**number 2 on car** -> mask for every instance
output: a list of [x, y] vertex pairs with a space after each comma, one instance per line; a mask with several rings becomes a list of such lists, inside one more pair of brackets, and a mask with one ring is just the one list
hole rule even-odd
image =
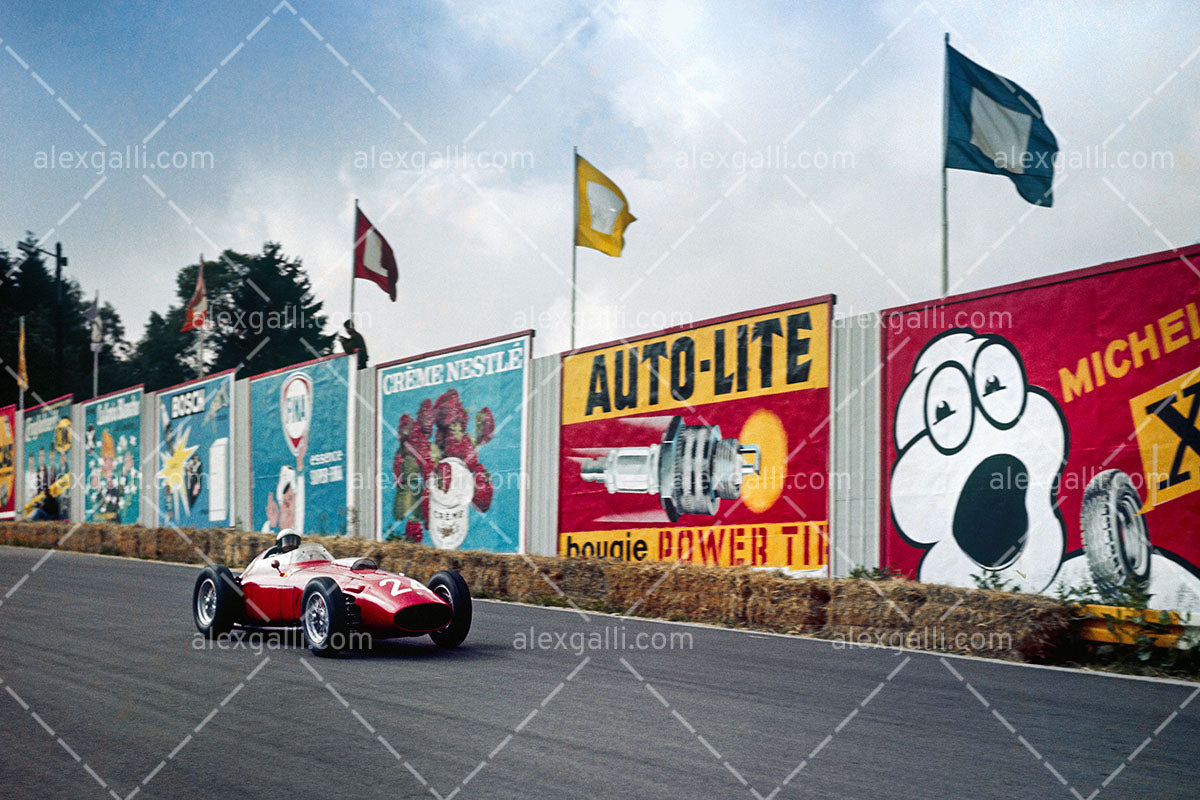
[[391, 584], [391, 596], [397, 596], [403, 593], [412, 591], [412, 588], [408, 586], [403, 586], [399, 580], [394, 578], [388, 578], [381, 581], [379, 585], [382, 587]]

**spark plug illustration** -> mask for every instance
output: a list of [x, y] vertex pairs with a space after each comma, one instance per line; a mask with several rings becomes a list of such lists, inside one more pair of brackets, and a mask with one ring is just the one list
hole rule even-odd
[[[604, 484], [609, 493], [659, 494], [663, 509], [674, 523], [683, 514], [716, 515], [720, 499], [739, 498], [744, 476], [760, 474], [761, 468], [761, 448], [757, 445], [746, 445], [733, 438], [722, 438], [718, 425], [685, 425], [681, 416], [674, 416], [658, 445], [612, 448], [602, 457], [585, 459], [580, 467], [583, 480]], [[746, 459], [747, 454], [753, 456], [752, 462]]]

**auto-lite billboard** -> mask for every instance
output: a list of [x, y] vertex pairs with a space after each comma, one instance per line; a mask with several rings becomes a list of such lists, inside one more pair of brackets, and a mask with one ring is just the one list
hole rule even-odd
[[821, 574], [828, 568], [829, 354], [832, 296], [819, 298], [672, 329], [630, 341], [604, 345], [563, 355], [558, 554], [571, 557], [612, 557], [632, 561], [677, 559], [709, 564], [775, 567]]
[[980, 581], [1042, 593], [1089, 586], [1111, 600], [1130, 590], [1151, 593], [1151, 607], [1200, 611], [1200, 349], [1200, 247], [1192, 247], [884, 312], [883, 471], [886, 481], [882, 525], [882, 562], [928, 582], [970, 587]]
[[57, 505], [60, 519], [69, 519], [70, 488], [73, 482], [70, 467], [70, 449], [72, 445], [71, 414], [72, 395], [65, 395], [24, 411], [24, 455], [26, 463], [21, 497], [22, 515], [27, 516], [49, 495]]
[[15, 515], [15, 499], [16, 495], [15, 474], [16, 441], [15, 436], [17, 407], [13, 404], [0, 409], [0, 519], [13, 519]]
[[231, 370], [207, 378], [189, 382], [160, 391], [157, 395], [157, 441], [156, 504], [158, 524], [202, 528], [233, 525], [232, 492], [232, 403], [235, 373]]
[[104, 522], [137, 523], [139, 517], [141, 490], [141, 409], [143, 390], [139, 387], [104, 396], [83, 404], [83, 478], [81, 488], [83, 496], [83, 517], [85, 521]]
[[524, 466], [526, 461], [528, 372], [532, 333], [526, 332], [378, 366], [376, 373], [378, 538], [422, 542], [441, 549], [468, 549], [513, 553], [525, 550]]
[[348, 530], [348, 510], [353, 506], [353, 482], [349, 473], [353, 458], [355, 360], [349, 356], [333, 356], [256, 376], [250, 380], [252, 487], [252, 522], [256, 530], [274, 533], [288, 527], [303, 535], [345, 534]]

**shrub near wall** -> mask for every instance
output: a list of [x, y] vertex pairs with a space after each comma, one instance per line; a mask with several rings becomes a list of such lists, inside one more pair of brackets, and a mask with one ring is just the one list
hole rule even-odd
[[[1069, 639], [1073, 611], [1049, 598], [921, 584], [905, 580], [797, 579], [766, 571], [662, 562], [640, 563], [436, 550], [422, 545], [324, 536], [318, 539], [335, 557], [372, 556], [385, 569], [424, 580], [442, 568], [459, 570], [476, 596], [536, 603], [573, 604], [585, 609], [748, 627], [782, 633], [824, 636], [850, 644], [867, 644], [968, 653], [1015, 660], [1044, 661]], [[68, 550], [197, 564], [212, 560], [238, 570], [273, 542], [273, 535], [229, 530], [155, 529], [110, 524], [30, 523], [0, 523], [0, 544]]]

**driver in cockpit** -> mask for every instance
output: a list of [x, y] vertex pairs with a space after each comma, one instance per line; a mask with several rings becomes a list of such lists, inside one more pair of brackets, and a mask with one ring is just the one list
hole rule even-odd
[[295, 550], [301, 545], [301, 537], [291, 528], [284, 528], [278, 534], [274, 545], [263, 556], [268, 557], [274, 556], [279, 561], [281, 566], [290, 563], [295, 557]]

